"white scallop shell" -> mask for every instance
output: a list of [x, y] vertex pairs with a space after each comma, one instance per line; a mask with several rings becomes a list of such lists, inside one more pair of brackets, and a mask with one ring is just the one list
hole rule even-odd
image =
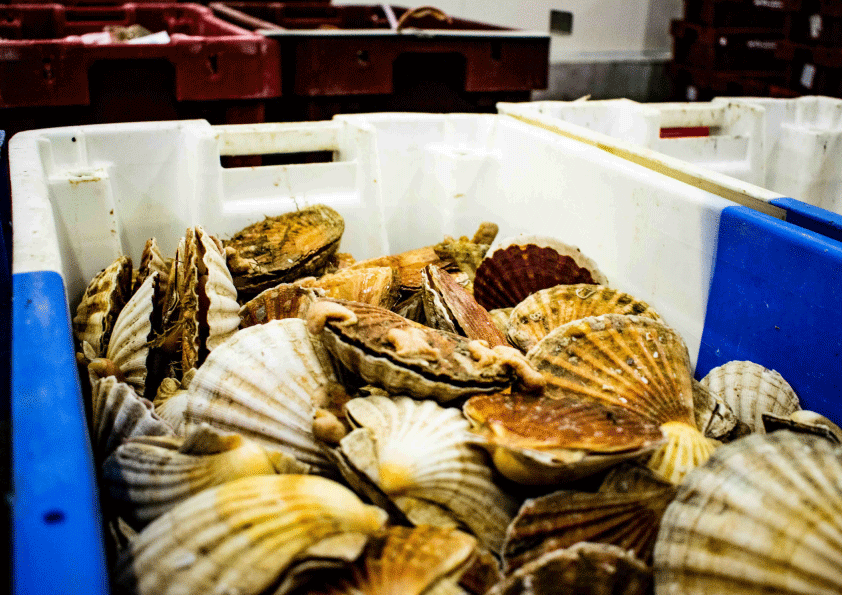
[[[184, 434], [184, 413], [187, 407], [187, 389], [175, 379], [171, 378], [165, 378], [160, 385], [153, 403], [155, 412], [163, 419], [172, 426], [176, 434], [180, 436]], [[191, 372], [195, 373], [195, 369], [191, 369]]]
[[485, 258], [490, 258], [496, 251], [501, 250], [513, 245], [535, 245], [541, 248], [552, 248], [561, 255], [572, 258], [576, 265], [589, 271], [596, 284], [605, 286], [609, 285], [606, 277], [599, 269], [594, 260], [583, 254], [579, 248], [565, 243], [553, 237], [527, 234], [521, 234], [517, 236], [505, 238], [493, 244]]
[[163, 440], [159, 438], [142, 437], [130, 439], [118, 447], [104, 463], [102, 476], [104, 484], [122, 517], [136, 524], [145, 524], [170, 510], [180, 502], [209, 487], [247, 476], [272, 474], [278, 472], [301, 473], [303, 469], [271, 455], [256, 443], [244, 439], [238, 434], [220, 432], [203, 425], [184, 438]]
[[98, 458], [104, 459], [126, 439], [136, 436], [174, 436], [174, 430], [155, 413], [151, 402], [137, 395], [133, 388], [127, 384], [119, 382], [112, 376], [98, 378], [91, 376], [92, 415], [92, 432], [91, 437], [94, 451]]
[[217, 243], [216, 239], [205, 233], [201, 226], [196, 226], [196, 238], [201, 243], [204, 249], [202, 257], [208, 276], [205, 288], [209, 302], [207, 317], [209, 329], [206, 345], [208, 350], [212, 351], [238, 330], [241, 321], [239, 314], [240, 306], [237, 302], [237, 292], [231, 275], [228, 269], [224, 253]]
[[300, 560], [307, 550], [325, 540], [347, 532], [370, 535], [382, 528], [387, 518], [386, 513], [376, 507], [365, 505], [347, 488], [321, 477], [305, 475], [265, 475], [240, 479], [205, 490], [183, 502], [148, 525], [131, 543], [129, 549], [119, 560], [115, 574], [115, 583], [119, 591], [144, 595], [225, 594], [254, 595], [261, 593], [281, 579], [291, 564]]
[[770, 413], [785, 417], [800, 409], [799, 399], [791, 387], [778, 372], [748, 361], [731, 361], [710, 371], [701, 381], [702, 385], [723, 399], [740, 421], [744, 422], [750, 427], [752, 432], [764, 433], [762, 413]]
[[156, 239], [153, 237], [147, 240], [142, 253], [140, 264], [138, 268], [137, 284], [135, 286], [135, 291], [145, 282], [149, 275], [155, 272], [159, 273], [160, 283], [162, 288], [166, 288], [169, 280], [169, 272], [172, 264], [170, 259], [166, 258], [161, 251]]
[[313, 435], [313, 420], [317, 407], [327, 408], [336, 392], [338, 383], [328, 356], [319, 343], [311, 340], [303, 320], [292, 318], [272, 321], [242, 330], [212, 352], [196, 373], [188, 389], [185, 419], [187, 430], [193, 424], [205, 423], [224, 430], [237, 432], [269, 449], [291, 455], [303, 463], [322, 469], [331, 468], [330, 464]]
[[754, 434], [719, 448], [705, 465], [694, 470], [688, 475], [663, 517], [654, 553], [656, 595], [705, 595], [735, 593], [742, 595], [778, 594], [783, 595], [830, 595], [842, 592], [842, 448], [822, 438], [784, 431], [768, 434]]
[[159, 286], [159, 273], [153, 272], [143, 283], [121, 311], [115, 323], [105, 356], [117, 366], [126, 378], [126, 382], [134, 387], [140, 395], [144, 395], [147, 373], [147, 360], [150, 349], [150, 342], [153, 338], [153, 318]]
[[469, 529], [488, 548], [498, 550], [503, 541], [506, 528], [515, 513], [515, 503], [491, 482], [492, 472], [484, 452], [476, 446], [477, 439], [469, 431], [469, 424], [456, 409], [442, 407], [431, 401], [416, 401], [407, 397], [400, 397], [393, 400], [386, 397], [375, 396], [350, 400], [345, 406], [352, 424], [368, 429], [372, 438], [376, 460], [360, 462], [349, 456], [349, 460], [394, 500], [399, 497], [408, 497], [431, 502], [440, 506]]

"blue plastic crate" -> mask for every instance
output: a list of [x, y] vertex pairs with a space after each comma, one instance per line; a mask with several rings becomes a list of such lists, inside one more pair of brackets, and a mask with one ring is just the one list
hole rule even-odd
[[[187, 224], [200, 223], [224, 236], [261, 216], [288, 212], [303, 203], [326, 202], [344, 214], [348, 244], [342, 247], [361, 258], [433, 243], [486, 219], [500, 222], [503, 234], [552, 232], [582, 247], [614, 281], [646, 300], [684, 334], [697, 363], [697, 377], [729, 359], [750, 359], [782, 373], [807, 407], [842, 423], [842, 308], [842, 244], [821, 233], [730, 203], [722, 198], [574, 140], [500, 116], [385, 114], [341, 117], [331, 122], [215, 128], [201, 122], [127, 124], [27, 132], [12, 142], [13, 197], [21, 202], [14, 221], [27, 232], [18, 243], [32, 253], [16, 255], [13, 282], [12, 400], [13, 430], [13, 577], [15, 593], [108, 593], [108, 585], [94, 470], [73, 351], [69, 302], [78, 298], [91, 270], [98, 270], [122, 250], [136, 257], [144, 239], [153, 233], [171, 245]], [[221, 168], [218, 156], [330, 150], [336, 153], [336, 162], [235, 169]], [[151, 204], [168, 206], [165, 216], [136, 232], [110, 216], [123, 207], [141, 222], [156, 214]], [[95, 222], [71, 215], [82, 207], [101, 214]], [[49, 169], [42, 180], [31, 173], [36, 162]], [[91, 262], [83, 263], [78, 250], [91, 254]], [[570, 186], [578, 178], [589, 192]], [[71, 233], [85, 235], [77, 244]]]

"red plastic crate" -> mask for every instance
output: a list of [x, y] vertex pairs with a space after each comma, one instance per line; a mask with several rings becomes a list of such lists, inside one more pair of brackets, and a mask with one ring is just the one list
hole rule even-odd
[[780, 58], [786, 60], [788, 64], [786, 80], [786, 87], [801, 94], [810, 95], [824, 95], [836, 97], [842, 97], [842, 48], [835, 48], [815, 47], [793, 43], [788, 41], [782, 43], [777, 53]]
[[495, 111], [497, 101], [522, 101], [530, 99], [531, 90], [547, 88], [549, 35], [525, 32], [446, 16], [441, 12], [426, 8], [416, 11], [388, 5], [337, 6], [313, 3], [224, 2], [210, 4], [216, 14], [242, 27], [259, 30], [280, 43], [284, 76], [283, 98], [277, 119], [327, 119], [338, 113], [382, 111]]
[[775, 55], [783, 36], [783, 30], [741, 27], [707, 27], [683, 21], [673, 21], [671, 27], [674, 43], [673, 57], [677, 63], [723, 71], [745, 71], [744, 76], [759, 78], [767, 76], [771, 72], [783, 75], [786, 64]]
[[750, 27], [783, 28], [786, 11], [791, 10], [792, 0], [684, 0], [684, 19], [689, 22], [712, 27]]
[[[115, 6], [66, 7], [59, 5], [18, 5], [0, 6], [0, 51], [4, 58], [0, 63], [0, 107], [88, 105], [91, 101], [90, 88], [122, 84], [121, 67], [129, 70], [140, 65], [153, 63], [171, 72], [175, 101], [239, 100], [277, 97], [281, 91], [278, 47], [275, 42], [216, 18], [208, 8], [193, 4], [128, 4]], [[137, 23], [154, 32], [166, 30], [172, 39], [166, 45], [135, 45], [120, 43], [105, 45], [86, 45], [78, 36], [87, 33], [102, 31], [106, 25], [128, 26]], [[109, 81], [95, 78], [101, 70], [112, 77]], [[142, 84], [136, 100], [143, 102]]]
[[800, 11], [789, 13], [785, 29], [787, 39], [797, 44], [836, 47], [842, 46], [842, 0], [805, 0], [799, 2]]
[[756, 96], [787, 97], [798, 96], [798, 93], [784, 88], [785, 79], [781, 76], [768, 76], [764, 79], [748, 77], [745, 73], [737, 71], [727, 72], [716, 71], [679, 64], [672, 62], [668, 70], [672, 81], [673, 98], [677, 101], [708, 101], [717, 96]]

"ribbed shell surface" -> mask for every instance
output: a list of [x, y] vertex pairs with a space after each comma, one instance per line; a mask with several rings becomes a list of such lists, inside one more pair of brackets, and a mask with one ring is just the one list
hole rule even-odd
[[781, 416], [787, 416], [801, 408], [799, 400], [794, 391], [778, 372], [748, 361], [731, 361], [710, 371], [701, 381], [702, 385], [723, 399], [740, 421], [746, 423], [753, 432], [764, 432], [762, 413], [770, 413]]
[[575, 285], [560, 285], [538, 291], [527, 297], [513, 309], [507, 327], [507, 334], [510, 341], [524, 352], [529, 350], [551, 331], [558, 327], [578, 319], [605, 314], [614, 314], [635, 315], [660, 321], [660, 316], [647, 304], [621, 291], [598, 285], [577, 284]]
[[301, 280], [297, 283], [303, 287], [323, 289], [326, 297], [365, 303], [389, 309], [396, 303], [399, 296], [400, 286], [400, 277], [397, 270], [391, 267], [373, 267], [359, 269], [349, 268], [317, 278]]
[[132, 386], [117, 381], [115, 377], [110, 376], [91, 381], [92, 413], [92, 440], [94, 453], [99, 460], [103, 460], [126, 439], [136, 436], [174, 436], [174, 430], [155, 413], [151, 402], [137, 395]]
[[712, 595], [727, 594], [756, 595], [772, 593], [784, 595], [832, 595], [842, 591], [842, 448], [822, 438], [778, 431], [771, 434], [754, 434], [719, 448], [705, 465], [692, 471], [679, 488], [677, 497], [664, 514], [654, 553], [656, 595]]
[[323, 469], [331, 467], [312, 433], [315, 408], [327, 405], [337, 382], [327, 355], [310, 338], [301, 319], [283, 319], [243, 329], [209, 355], [207, 361], [199, 368], [188, 389], [188, 404], [185, 414], [186, 427], [203, 422], [220, 429], [237, 432], [267, 448], [293, 456], [301, 462]]
[[428, 501], [443, 507], [472, 532], [484, 546], [494, 550], [499, 549], [507, 526], [514, 512], [514, 503], [492, 481], [492, 472], [484, 452], [476, 446], [475, 439], [468, 430], [469, 425], [457, 409], [444, 408], [431, 401], [418, 402], [408, 398], [368, 397], [349, 401], [346, 406], [349, 418], [354, 425], [365, 427], [372, 433], [376, 448], [378, 476], [370, 477], [389, 497], [406, 496]]
[[201, 227], [197, 227], [196, 239], [202, 244], [202, 258], [207, 274], [207, 280], [205, 284], [205, 292], [208, 302], [207, 316], [208, 332], [206, 342], [207, 351], [212, 351], [236, 332], [240, 324], [239, 311], [240, 307], [237, 301], [237, 291], [234, 285], [232, 277], [227, 267], [226, 258], [213, 237], [205, 233]]
[[168, 595], [224, 593], [246, 595], [261, 593], [279, 579], [292, 563], [308, 549], [323, 540], [344, 532], [351, 532], [369, 535], [383, 528], [387, 515], [377, 507], [364, 505], [351, 491], [336, 483], [320, 477], [303, 475], [247, 477], [205, 490], [183, 502], [147, 526], [134, 540], [117, 565], [115, 583], [120, 590], [131, 593]]
[[144, 395], [147, 373], [147, 360], [150, 349], [150, 343], [154, 338], [153, 326], [156, 316], [156, 308], [160, 308], [160, 280], [158, 272], [153, 272], [144, 281], [122, 310], [116, 320], [105, 357], [113, 362], [125, 376], [127, 382], [137, 389], [138, 395]]
[[433, 246], [416, 249], [394, 255], [386, 256], [357, 262], [351, 265], [348, 269], [359, 269], [375, 267], [391, 267], [397, 270], [400, 278], [401, 290], [406, 291], [416, 291], [420, 289], [422, 284], [422, 271], [426, 265], [433, 264], [439, 266], [452, 266], [452, 261], [444, 260], [437, 255]]
[[81, 343], [86, 341], [92, 346], [97, 357], [102, 357], [107, 349], [114, 324], [119, 314], [131, 295], [132, 261], [127, 257], [121, 257], [98, 274], [87, 287], [77, 308], [73, 321], [74, 336]]
[[172, 264], [171, 259], [165, 257], [158, 246], [156, 238], [152, 237], [147, 241], [142, 252], [140, 264], [138, 270], [137, 282], [134, 290], [137, 291], [138, 289], [152, 273], [157, 272], [160, 278], [160, 286], [165, 290], [169, 281], [169, 272]]
[[561, 255], [571, 257], [578, 266], [590, 271], [596, 284], [605, 286], [609, 285], [605, 276], [599, 269], [595, 261], [581, 252], [580, 248], [565, 243], [553, 237], [527, 234], [521, 234], [517, 236], [505, 238], [493, 245], [491, 251], [486, 255], [490, 257], [499, 250], [504, 250], [513, 245], [523, 246], [532, 245], [543, 248], [551, 248]]
[[298, 318], [305, 319], [309, 307], [318, 296], [316, 290], [306, 288], [293, 284], [280, 284], [264, 291], [242, 306], [239, 312], [241, 320], [241, 329], [258, 324], [263, 324], [271, 320], [278, 320], [286, 318]]

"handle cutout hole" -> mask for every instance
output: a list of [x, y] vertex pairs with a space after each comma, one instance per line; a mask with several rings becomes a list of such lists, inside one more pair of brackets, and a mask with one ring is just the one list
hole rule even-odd
[[312, 151], [310, 152], [284, 153], [260, 155], [230, 156], [221, 156], [220, 162], [223, 168], [229, 169], [236, 168], [261, 166], [325, 163], [329, 163], [334, 161], [334, 151]]
[[55, 525], [61, 523], [65, 521], [65, 515], [63, 511], [59, 510], [53, 510], [46, 512], [43, 516], [44, 522], [49, 525]]

